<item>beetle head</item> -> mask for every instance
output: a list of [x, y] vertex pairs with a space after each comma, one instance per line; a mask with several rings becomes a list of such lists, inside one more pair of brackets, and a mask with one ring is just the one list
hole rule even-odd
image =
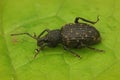
[[46, 40], [46, 35], [45, 37], [39, 38], [37, 40], [37, 46], [41, 46], [45, 44], [47, 39]]

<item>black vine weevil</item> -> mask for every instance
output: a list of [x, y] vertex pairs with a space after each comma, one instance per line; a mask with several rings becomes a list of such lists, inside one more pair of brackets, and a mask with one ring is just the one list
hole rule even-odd
[[[55, 48], [53, 47], [55, 47], [59, 44], [62, 44], [65, 50], [69, 51], [69, 52], [78, 57], [81, 57], [70, 49], [73, 48], [79, 48], [77, 49], [85, 47], [96, 51], [103, 52], [103, 50], [100, 50], [95, 48], [89, 47], [92, 45], [99, 43], [101, 41], [101, 37], [99, 31], [94, 27], [86, 23], [81, 23], [77, 21], [80, 19], [86, 22], [93, 24], [97, 23], [99, 20], [98, 16], [97, 19], [94, 23], [94, 21], [90, 21], [86, 19], [80, 17], [76, 17], [74, 23], [70, 23], [65, 25], [60, 29], [59, 29], [52, 30], [46, 29], [37, 36], [36, 35], [35, 33], [33, 36], [31, 34], [27, 33], [21, 33], [15, 34], [11, 34], [11, 36], [21, 35], [25, 35], [24, 34], [29, 36], [37, 40], [37, 46], [39, 46], [39, 48], [35, 50], [36, 54], [35, 54], [34, 58], [36, 57], [40, 50], [41, 50], [46, 46]], [[47, 33], [47, 34], [43, 36], [42, 36], [46, 31]]]

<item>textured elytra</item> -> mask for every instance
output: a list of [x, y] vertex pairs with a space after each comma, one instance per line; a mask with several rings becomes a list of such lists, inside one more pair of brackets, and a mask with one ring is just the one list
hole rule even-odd
[[89, 25], [85, 23], [73, 23], [69, 24], [66, 24], [66, 25], [62, 27], [61, 31], [63, 44], [67, 46], [67, 47], [74, 48], [79, 48], [84, 47], [83, 44], [88, 46], [91, 45], [98, 43], [101, 41], [101, 37], [100, 34], [97, 29], [92, 26]]

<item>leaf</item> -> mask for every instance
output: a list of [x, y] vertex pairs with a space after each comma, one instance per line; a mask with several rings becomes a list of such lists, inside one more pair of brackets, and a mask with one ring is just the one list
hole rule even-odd
[[[119, 38], [120, 30], [120, 26], [119, 28], [120, 22], [120, 16], [119, 5], [120, 1], [118, 0], [86, 0], [88, 1], [82, 0], [29, 0], [1, 0], [0, 3], [0, 80], [119, 80], [120, 76], [120, 62], [119, 64], [120, 58], [120, 49], [119, 51], [120, 43], [120, 36]], [[11, 37], [10, 34], [13, 33], [28, 32], [33, 35], [34, 31], [38, 36], [44, 29], [48, 28], [52, 30], [53, 29], [59, 29], [64, 25], [67, 23], [71, 23], [73, 22], [75, 17], [78, 16], [88, 19], [92, 20], [94, 21], [99, 14], [100, 18], [100, 21], [95, 25], [98, 30], [100, 31], [102, 38], [102, 42], [99, 44], [92, 46], [96, 48], [105, 50], [104, 54], [87, 49], [75, 50], [76, 49], [73, 50], [83, 57], [81, 58], [83, 59], [79, 59], [75, 57], [68, 52], [64, 51], [62, 46], [59, 46], [55, 48], [46, 48], [42, 51], [40, 53], [35, 60], [34, 58], [33, 60], [34, 53], [34, 49], [37, 48], [36, 45], [36, 41], [27, 36], [19, 36]]]

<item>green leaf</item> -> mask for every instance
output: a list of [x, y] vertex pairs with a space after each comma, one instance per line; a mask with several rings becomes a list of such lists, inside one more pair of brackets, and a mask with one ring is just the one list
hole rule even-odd
[[[119, 7], [120, 1], [118, 0], [5, 0], [1, 0], [0, 3], [0, 80], [119, 80], [120, 78], [120, 48], [120, 38], [119, 36], [120, 32], [120, 26], [119, 28], [120, 22], [120, 12]], [[64, 25], [67, 23], [71, 23], [73, 22], [75, 17], [78, 16], [88, 19], [92, 20], [94, 21], [99, 14], [100, 17], [100, 21], [95, 25], [98, 30], [100, 31], [102, 38], [102, 42], [99, 44], [92, 46], [96, 48], [105, 50], [104, 54], [87, 49], [83, 49], [79, 50], [74, 49], [75, 52], [82, 56], [82, 59], [79, 59], [68, 52], [64, 51], [63, 47], [59, 46], [55, 48], [46, 48], [42, 51], [40, 53], [35, 60], [34, 58], [33, 60], [34, 53], [34, 49], [37, 48], [36, 43], [36, 41], [31, 38], [27, 36], [17, 36], [11, 37], [10, 34], [15, 33], [26, 32], [30, 32], [28, 33], [33, 34], [34, 32], [38, 35], [45, 29], [47, 28], [52, 29], [59, 29]]]

